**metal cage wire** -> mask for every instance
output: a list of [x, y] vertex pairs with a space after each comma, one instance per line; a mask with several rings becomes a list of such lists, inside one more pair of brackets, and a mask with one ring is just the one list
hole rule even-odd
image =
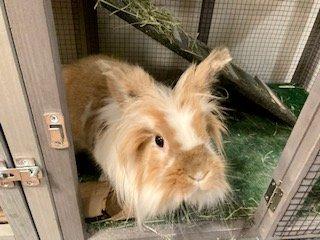
[[[317, 181], [320, 181], [320, 150], [314, 161], [303, 180], [302, 180], [298, 189], [294, 196], [291, 200], [289, 205], [278, 224], [274, 233], [274, 236], [278, 237], [301, 236], [305, 236], [309, 234], [320, 234], [320, 212], [313, 208], [314, 201], [309, 202], [308, 201], [308, 197], [314, 186]], [[319, 201], [319, 199], [315, 200], [315, 201]]]
[[[308, 79], [304, 77], [306, 88], [310, 89], [320, 68], [320, 61], [308, 58], [300, 58], [307, 43], [308, 38], [318, 38], [319, 34], [315, 36], [310, 35], [320, 8], [320, 1], [303, 1], [295, 0], [291, 1], [259, 0], [255, 2], [234, 0], [230, 1], [215, 0], [213, 5], [209, 0], [182, 1], [176, 0], [153, 0], [154, 4], [158, 7], [168, 9], [176, 18], [180, 20], [184, 29], [193, 36], [197, 36], [202, 6], [213, 6], [212, 19], [203, 23], [210, 26], [207, 42], [208, 46], [212, 48], [223, 45], [228, 46], [232, 53], [235, 62], [247, 71], [266, 82], [276, 82], [281, 83], [290, 82], [296, 70], [302, 72], [299, 76], [308, 76]], [[131, 62], [140, 64], [153, 73], [160, 74], [167, 70], [178, 69], [182, 70], [187, 67], [188, 62], [158, 43], [137, 30], [122, 20], [103, 9], [97, 8], [99, 52], [116, 56], [123, 58]], [[73, 0], [63, 1], [59, 0], [52, 0], [53, 9], [62, 63], [72, 62], [79, 54], [79, 45], [77, 39], [81, 38], [79, 31], [78, 12], [73, 10], [79, 0]], [[303, 60], [302, 67], [297, 68], [299, 60]], [[206, 10], [201, 13], [206, 15]]]

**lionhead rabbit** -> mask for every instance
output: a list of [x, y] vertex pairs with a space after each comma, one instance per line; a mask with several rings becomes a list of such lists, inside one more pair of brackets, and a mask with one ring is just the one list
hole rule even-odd
[[92, 152], [96, 161], [102, 169], [108, 180], [115, 190], [120, 204], [141, 223], [144, 219], [169, 212], [174, 210], [183, 202], [200, 208], [213, 206], [219, 201], [223, 199], [229, 188], [225, 173], [225, 164], [222, 154], [222, 133], [225, 129], [221, 119], [221, 115], [215, 99], [211, 94], [210, 89], [215, 74], [221, 70], [231, 59], [227, 49], [219, 49], [213, 51], [207, 58], [198, 65], [193, 64], [183, 73], [173, 90], [157, 82], [139, 66], [132, 65], [104, 56], [91, 56], [66, 67], [63, 71], [64, 78], [66, 83], [69, 109], [71, 117], [74, 141], [77, 148], [84, 148]]

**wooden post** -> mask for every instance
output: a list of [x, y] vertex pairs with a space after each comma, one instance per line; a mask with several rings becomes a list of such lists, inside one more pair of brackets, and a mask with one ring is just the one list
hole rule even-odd
[[[5, 0], [6, 10], [11, 29], [12, 35], [26, 90], [31, 109], [37, 135], [39, 139], [39, 146], [42, 152], [52, 192], [54, 203], [63, 238], [70, 240], [79, 240], [84, 239], [84, 234], [82, 224], [82, 218], [80, 213], [78, 195], [78, 185], [75, 161], [65, 96], [64, 85], [62, 81], [62, 76], [52, 12], [50, 1], [42, 1], [34, 0], [30, 1], [10, 0]], [[44, 120], [44, 114], [50, 112], [58, 112], [64, 115], [67, 133], [70, 145], [67, 149], [55, 149], [50, 146], [48, 130]], [[50, 233], [41, 238], [46, 239], [51, 238]], [[51, 239], [60, 239], [57, 237]], [[43, 214], [47, 213], [43, 210]]]
[[[5, 159], [9, 167], [13, 167], [17, 158], [22, 157], [29, 157], [34, 159], [37, 165], [42, 169], [44, 176], [39, 187], [22, 187], [28, 204], [26, 204], [23, 194], [19, 188], [19, 182], [16, 188], [12, 189], [1, 189], [1, 204], [7, 214], [14, 233], [17, 239], [38, 239], [38, 234], [41, 239], [49, 239], [56, 240], [61, 239], [61, 234], [58, 223], [52, 198], [52, 194], [46, 173], [37, 137], [35, 133], [32, 116], [23, 83], [18, 62], [15, 53], [15, 47], [12, 41], [9, 25], [7, 19], [4, 1], [0, 0], [0, 50], [1, 54], [0, 61], [0, 84], [1, 88], [0, 109], [0, 121], [3, 131], [3, 149], [2, 154]], [[9, 162], [11, 156], [13, 163]], [[31, 212], [32, 218], [31, 217], [28, 208], [28, 206]], [[33, 223], [37, 229], [35, 230]]]

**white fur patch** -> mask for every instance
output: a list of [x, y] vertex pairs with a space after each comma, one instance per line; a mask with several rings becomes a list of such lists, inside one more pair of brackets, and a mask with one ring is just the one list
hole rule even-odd
[[169, 113], [167, 117], [168, 123], [175, 129], [176, 133], [176, 140], [181, 144], [182, 148], [183, 151], [189, 150], [203, 143], [203, 142], [197, 135], [193, 127], [192, 126], [192, 122], [194, 114], [194, 112], [189, 109], [185, 108], [180, 110], [176, 109], [172, 109]]
[[104, 101], [105, 105], [98, 110], [97, 111], [97, 120], [99, 123], [102, 122], [106, 121], [109, 124], [113, 124], [113, 123], [118, 121], [121, 118], [122, 114], [120, 109], [118, 103], [111, 98], [105, 98]]

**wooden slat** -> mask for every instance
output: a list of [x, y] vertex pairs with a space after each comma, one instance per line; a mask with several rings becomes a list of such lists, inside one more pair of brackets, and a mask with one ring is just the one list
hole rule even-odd
[[9, 224], [0, 224], [0, 240], [16, 240], [17, 238], [16, 239], [13, 233], [12, 229]]
[[226, 222], [220, 221], [210, 221], [206, 222], [196, 222], [188, 224], [183, 223], [177, 224], [166, 224], [146, 226], [150, 229], [148, 229], [145, 227], [140, 228], [136, 226], [137, 227], [117, 228], [111, 228], [102, 230], [98, 232], [92, 234], [89, 239], [92, 240], [98, 240], [111, 239], [115, 240], [126, 239], [187, 239], [193, 240], [196, 239], [208, 240], [215, 239], [240, 239], [244, 237], [248, 238], [249, 236], [246, 231], [251, 224], [245, 221]]
[[[49, 178], [60, 225], [64, 239], [73, 240], [71, 239], [79, 240], [84, 239], [84, 235], [82, 225], [82, 220], [79, 208], [78, 192], [77, 185], [78, 184], [74, 154], [66, 106], [64, 86], [62, 80], [55, 29], [50, 1], [42, 1], [34, 0], [30, 1], [10, 0], [5, 0], [6, 8], [13, 38], [25, 85], [32, 112], [35, 125]], [[51, 112], [62, 112], [65, 117], [66, 122], [67, 136], [71, 144], [68, 149], [59, 150], [51, 148], [48, 140], [49, 136], [43, 117], [44, 113]]]
[[279, 204], [275, 212], [268, 211], [265, 200], [262, 199], [255, 216], [256, 228], [252, 231], [258, 231], [263, 239], [269, 239], [272, 235], [278, 222], [286, 210], [292, 198], [296, 192], [301, 181], [307, 173], [315, 158], [320, 148], [320, 77], [312, 89], [298, 120], [290, 136], [281, 156], [279, 163], [274, 172], [273, 177], [277, 182], [282, 181], [281, 187], [284, 193], [282, 200]]
[[[37, 142], [37, 138], [35, 134], [29, 107], [18, 66], [13, 45], [11, 39], [10, 32], [7, 21], [3, 1], [0, 1], [1, 8], [0, 27], [0, 50], [1, 54], [0, 61], [0, 83], [1, 87], [0, 110], [0, 120], [13, 160], [19, 157], [29, 157], [34, 158], [37, 164], [45, 171], [41, 153]], [[24, 187], [24, 192], [36, 226], [39, 236], [43, 239], [61, 239], [59, 227], [56, 217], [51, 191], [46, 176], [41, 182], [41, 186], [33, 188], [29, 187]], [[26, 207], [22, 200], [18, 198], [18, 193], [13, 197], [13, 190], [10, 199], [11, 203], [6, 204], [4, 196], [2, 206], [8, 213], [9, 220], [12, 224], [13, 230], [15, 234], [19, 233], [23, 233], [25, 238], [19, 238], [24, 239], [28, 236], [31, 240], [33, 235], [35, 240], [36, 238], [31, 225], [24, 225], [19, 222], [21, 226], [18, 228], [15, 223], [11, 221], [10, 215], [19, 210], [23, 211], [14, 217], [25, 219], [27, 215], [26, 211], [21, 210]], [[20, 208], [15, 209], [15, 204], [20, 205]]]
[[[16, 239], [26, 239], [26, 235], [30, 239], [38, 239], [38, 235], [31, 216], [23, 193], [20, 184], [15, 184], [15, 187], [6, 189], [0, 187], [0, 204], [5, 214], [7, 220], [10, 221]], [[0, 158], [6, 161], [7, 167], [13, 167], [13, 163], [3, 134], [2, 129], [0, 129]], [[0, 238], [5, 233], [0, 231]], [[5, 224], [0, 224], [1, 226]], [[1, 42], [1, 36], [0, 39]]]

